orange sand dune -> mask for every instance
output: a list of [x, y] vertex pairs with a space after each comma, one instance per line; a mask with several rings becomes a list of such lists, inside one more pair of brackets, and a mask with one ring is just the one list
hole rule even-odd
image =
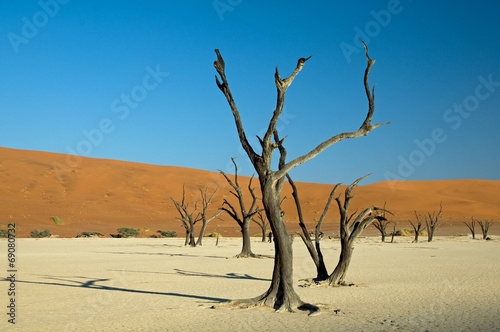
[[[183, 184], [186, 189], [186, 201], [190, 203], [190, 208], [194, 210], [194, 201], [200, 200], [199, 190], [209, 186], [209, 193], [218, 188], [209, 212], [214, 213], [226, 199], [236, 204], [225, 179], [219, 173], [179, 167], [159, 166], [111, 160], [78, 157], [52, 153], [0, 148], [0, 224], [15, 223], [19, 229], [18, 236], [28, 237], [31, 230], [49, 228], [51, 233], [63, 237], [74, 237], [82, 231], [98, 231], [108, 236], [120, 227], [148, 228], [152, 231], [142, 230], [145, 236], [154, 234], [158, 229], [177, 231], [182, 237], [183, 231], [180, 221], [176, 220], [177, 212], [170, 198], [181, 200]], [[382, 207], [386, 201], [386, 208], [395, 214], [390, 219], [399, 222], [398, 228], [409, 227], [408, 219], [414, 220], [414, 210], [423, 213], [438, 211], [442, 202], [444, 223], [438, 234], [443, 235], [469, 232], [462, 222], [472, 217], [498, 221], [500, 217], [500, 181], [472, 180], [454, 180], [450, 181], [398, 181], [384, 182], [358, 187], [354, 192], [358, 197], [351, 202], [352, 211], [374, 205]], [[297, 183], [305, 219], [311, 231], [315, 222], [320, 216], [333, 185]], [[239, 226], [226, 214], [208, 224], [207, 232], [219, 232], [224, 236], [238, 236]], [[297, 215], [290, 188], [286, 183], [284, 193], [287, 197], [283, 204], [287, 224], [290, 232], [298, 230]], [[338, 233], [337, 208], [334, 201], [323, 227], [327, 234]], [[52, 221], [51, 216], [58, 216], [64, 223], [58, 226]], [[246, 187], [250, 178], [240, 177], [240, 184]], [[253, 234], [261, 232], [257, 225], [251, 225]], [[369, 226], [365, 234], [376, 234], [376, 230]], [[500, 234], [495, 224], [489, 233]], [[341, 186], [338, 193], [342, 193], [346, 186]], [[258, 187], [258, 179], [253, 184]]]

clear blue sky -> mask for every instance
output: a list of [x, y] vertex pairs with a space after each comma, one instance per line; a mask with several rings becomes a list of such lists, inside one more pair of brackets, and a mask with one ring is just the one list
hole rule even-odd
[[294, 70], [298, 58], [313, 56], [288, 90], [284, 116], [278, 125], [291, 159], [304, 154], [326, 139], [340, 132], [357, 130], [368, 111], [362, 80], [366, 61], [355, 38], [360, 36], [367, 41], [371, 58], [376, 60], [370, 78], [370, 85], [376, 84], [376, 108], [373, 122], [393, 122], [362, 138], [338, 143], [313, 160], [295, 169], [292, 174], [297, 181], [328, 183], [349, 183], [366, 173], [374, 173], [363, 184], [391, 179], [420, 180], [473, 178], [499, 180], [500, 158], [500, 43], [498, 38], [500, 3], [495, 1], [465, 1], [450, 3], [442, 1], [323, 1], [251, 1], [247, 0], [165, 1], [114, 1], [52, 0], [32, 1], [2, 0], [0, 4], [0, 110], [0, 147], [80, 154], [85, 156], [231, 172], [230, 157], [236, 157], [242, 174], [251, 175], [254, 171], [240, 147], [232, 115], [224, 97], [215, 84], [214, 49], [219, 48], [226, 63], [226, 73], [248, 137], [252, 138], [267, 126], [276, 102], [274, 71], [277, 65], [283, 78]]

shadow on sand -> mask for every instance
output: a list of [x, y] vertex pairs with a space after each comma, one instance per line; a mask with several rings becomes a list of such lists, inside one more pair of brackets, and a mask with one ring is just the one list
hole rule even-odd
[[[38, 281], [30, 281], [16, 280], [17, 283], [36, 284], [40, 285], [64, 287], [83, 288], [110, 291], [115, 291], [144, 294], [153, 295], [174, 296], [178, 297], [191, 298], [202, 300], [218, 302], [226, 302], [230, 299], [194, 295], [190, 294], [185, 294], [170, 292], [158, 292], [124, 288], [101, 285], [99, 283], [111, 281], [113, 279], [96, 279], [78, 276], [72, 277], [72, 279], [45, 275], [44, 278], [51, 280], [46, 282]], [[71, 280], [73, 279], [84, 279], [85, 281]], [[6, 277], [1, 280], [7, 281]]]
[[162, 272], [148, 271], [126, 270], [109, 270], [107, 271], [122, 272], [144, 273], [153, 274], [178, 274], [186, 276], [200, 277], [215, 278], [238, 279], [252, 280], [263, 281], [271, 281], [271, 279], [254, 277], [247, 274], [229, 273], [223, 275], [206, 273], [202, 272], [189, 271], [178, 269], [173, 270], [177, 272]]

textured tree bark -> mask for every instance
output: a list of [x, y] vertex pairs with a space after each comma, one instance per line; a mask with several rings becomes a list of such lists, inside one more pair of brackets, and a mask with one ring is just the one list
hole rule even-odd
[[[368, 50], [365, 43], [365, 53], [367, 60], [367, 67], [365, 71], [364, 80], [365, 91], [368, 99], [368, 112], [364, 121], [360, 128], [353, 132], [345, 132], [334, 136], [320, 144], [309, 152], [293, 160], [286, 162], [286, 152], [283, 147], [284, 138], [279, 141], [276, 126], [284, 106], [286, 91], [309, 58], [300, 58], [294, 71], [289, 77], [282, 79], [276, 67], [275, 74], [275, 83], [277, 90], [277, 103], [267, 129], [263, 137], [258, 137], [262, 150], [261, 154], [256, 153], [248, 141], [243, 126], [240, 115], [230, 91], [225, 72], [225, 63], [219, 51], [215, 50], [217, 57], [214, 66], [217, 72], [216, 79], [216, 84], [225, 96], [233, 115], [239, 138], [241, 144], [258, 174], [261, 187], [263, 205], [274, 236], [275, 254], [275, 260], [272, 281], [269, 290], [260, 296], [253, 299], [233, 302], [233, 304], [256, 305], [264, 304], [280, 311], [293, 311], [297, 308], [308, 308], [317, 313], [319, 309], [303, 302], [293, 288], [293, 266], [292, 243], [283, 220], [283, 214], [280, 207], [282, 189], [286, 174], [294, 168], [314, 158], [328, 147], [345, 139], [364, 136], [374, 129], [385, 124], [372, 124], [371, 120], [374, 112], [374, 89], [370, 90], [368, 83], [368, 77], [370, 70], [375, 62], [368, 57]], [[278, 170], [274, 171], [271, 168], [271, 161], [273, 153], [277, 147], [280, 151], [280, 156]]]

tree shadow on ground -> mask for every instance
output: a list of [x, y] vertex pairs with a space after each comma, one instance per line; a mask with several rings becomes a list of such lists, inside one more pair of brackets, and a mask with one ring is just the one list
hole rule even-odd
[[107, 271], [122, 272], [147, 273], [152, 274], [178, 274], [186, 276], [200, 277], [215, 278], [238, 279], [252, 280], [263, 281], [271, 281], [271, 279], [254, 277], [250, 275], [246, 274], [232, 273], [228, 273], [224, 275], [220, 274], [213, 274], [201, 272], [181, 270], [182, 269], [173, 269], [177, 272], [163, 272], [149, 271], [127, 270], [109, 270]]
[[139, 252], [96, 252], [94, 253], [102, 254], [106, 253], [107, 254], [111, 253], [112, 254], [133, 255], [158, 255], [162, 256], [179, 257], [185, 257], [206, 258], [228, 259], [228, 257], [222, 256], [205, 255], [201, 255], [183, 254], [185, 253], [179, 254], [166, 253], [160, 252], [162, 253], [155, 252], [157, 253]]
[[[65, 287], [82, 288], [110, 291], [115, 291], [153, 295], [174, 296], [178, 297], [191, 298], [202, 300], [218, 302], [225, 302], [230, 299], [194, 295], [171, 292], [160, 292], [141, 290], [101, 285], [99, 283], [112, 281], [113, 280], [108, 278], [100, 279], [95, 279], [86, 277], [76, 276], [70, 278], [77, 279], [83, 279], [87, 281], [80, 281], [54, 276], [47, 275], [42, 277], [52, 280], [51, 282], [16, 280], [16, 283], [37, 284], [39, 285]], [[9, 279], [3, 278], [1, 280], [6, 281]]]

